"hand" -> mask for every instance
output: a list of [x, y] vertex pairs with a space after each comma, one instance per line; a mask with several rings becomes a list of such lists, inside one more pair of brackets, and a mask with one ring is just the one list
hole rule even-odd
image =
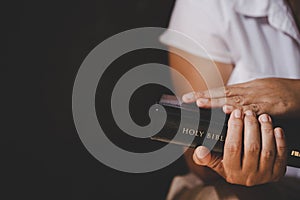
[[222, 157], [211, 154], [207, 148], [203, 146], [198, 147], [194, 152], [193, 159], [196, 164], [209, 167], [226, 179], [228, 183], [250, 186], [276, 181], [277, 181], [285, 174], [287, 157], [287, 153], [286, 144], [283, 131], [281, 128], [273, 128], [270, 116], [266, 114], [261, 115], [258, 120], [252, 111], [246, 111], [244, 118], [240, 110], [234, 110], [228, 122], [228, 129], [224, 147], [224, 153]]
[[224, 112], [228, 114], [232, 112], [235, 109], [240, 109], [244, 111], [251, 110], [258, 115], [265, 113], [267, 113], [273, 116], [286, 116], [290, 117], [299, 115], [300, 107], [300, 80], [277, 78], [267, 78], [265, 79], [259, 79], [244, 83], [209, 90], [202, 92], [189, 93], [183, 96], [183, 101], [187, 103], [196, 102], [198, 106], [204, 108], [219, 107], [223, 107]]

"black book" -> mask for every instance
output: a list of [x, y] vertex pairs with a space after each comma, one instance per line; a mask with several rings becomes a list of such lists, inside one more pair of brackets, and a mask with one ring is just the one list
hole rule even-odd
[[[176, 96], [170, 95], [163, 95], [160, 100], [155, 109], [155, 120], [160, 121], [165, 119], [164, 117], [166, 113], [166, 121], [162, 129], [155, 135], [150, 138], [157, 141], [158, 141], [183, 145], [192, 148], [202, 145], [208, 147], [213, 153], [222, 154], [227, 131], [227, 126], [229, 115], [224, 114], [222, 110], [218, 108], [210, 109], [203, 109], [199, 108], [194, 104], [186, 104], [177, 99]], [[287, 142], [288, 152], [288, 158], [287, 165], [300, 168], [300, 125], [297, 119], [281, 120], [283, 119], [273, 119], [274, 126], [279, 126], [284, 128]]]

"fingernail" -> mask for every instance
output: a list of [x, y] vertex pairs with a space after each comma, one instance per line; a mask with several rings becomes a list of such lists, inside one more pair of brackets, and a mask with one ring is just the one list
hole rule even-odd
[[241, 118], [241, 110], [238, 109], [234, 111], [234, 117], [237, 118]]
[[233, 106], [228, 105], [224, 105], [223, 108], [223, 110], [225, 113], [232, 112], [233, 108]]
[[202, 104], [206, 104], [210, 101], [207, 99], [206, 99], [201, 98], [197, 100], [198, 102], [198, 103]]
[[245, 115], [248, 116], [254, 116], [253, 112], [251, 110], [247, 110], [246, 112], [245, 110]]
[[206, 157], [209, 153], [209, 150], [205, 147], [200, 146], [200, 148], [199, 146], [196, 150], [196, 154], [197, 158], [202, 159]]
[[278, 128], [276, 128], [275, 131], [275, 137], [280, 139], [284, 137], [282, 130]]
[[270, 117], [268, 115], [264, 114], [260, 116], [260, 118], [262, 122], [266, 122], [270, 121]]
[[187, 101], [194, 100], [194, 96], [195, 96], [193, 92], [185, 94], [184, 94], [182, 98], [183, 101]]

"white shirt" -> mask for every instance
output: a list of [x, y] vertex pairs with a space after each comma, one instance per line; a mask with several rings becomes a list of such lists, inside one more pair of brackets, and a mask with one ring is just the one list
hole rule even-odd
[[[201, 44], [205, 49], [213, 60], [226, 63], [233, 63], [235, 67], [228, 84], [244, 82], [257, 78], [270, 77], [295, 78], [300, 78], [300, 47], [299, 49], [300, 37], [297, 28], [289, 9], [285, 4], [283, 0], [177, 0], [170, 22], [169, 28], [180, 32], [190, 37]], [[167, 31], [162, 36], [160, 40], [167, 44], [184, 50], [190, 53], [204, 57], [208, 56], [198, 52], [195, 52], [181, 41], [176, 40], [172, 40], [171, 34]]]
[[[173, 12], [169, 26], [169, 29], [182, 33], [202, 45], [208, 54], [196, 50], [191, 46], [183, 41], [174, 38], [170, 31], [165, 32], [160, 39], [163, 43], [186, 51], [192, 54], [206, 58], [211, 58], [215, 61], [234, 64], [234, 68], [229, 80], [229, 84], [245, 82], [258, 78], [275, 77], [300, 79], [300, 35], [290, 9], [283, 0], [177, 0]], [[288, 167], [286, 175], [300, 177], [300, 170], [295, 168]]]

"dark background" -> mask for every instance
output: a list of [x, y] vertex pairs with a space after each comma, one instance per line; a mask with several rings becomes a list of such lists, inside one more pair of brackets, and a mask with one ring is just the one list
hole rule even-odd
[[[2, 32], [6, 33], [2, 44], [6, 48], [1, 68], [2, 95], [3, 107], [1, 112], [3, 117], [2, 123], [1, 155], [1, 168], [3, 173], [0, 178], [4, 185], [1, 189], [1, 199], [145, 199], [164, 199], [173, 176], [184, 173], [186, 169], [182, 158], [171, 165], [158, 171], [144, 174], [130, 174], [114, 170], [105, 166], [91, 156], [82, 144], [76, 132], [72, 117], [71, 100], [73, 83], [78, 69], [86, 56], [94, 47], [107, 38], [122, 31], [134, 28], [147, 26], [162, 27], [167, 26], [174, 2], [173, 0], [131, 0], [57, 1], [12, 1], [3, 3]], [[116, 61], [107, 73], [113, 74], [115, 79], [106, 78], [99, 85], [97, 93], [97, 112], [109, 116], [110, 112], [104, 109], [108, 101], [102, 97], [108, 94], [121, 73], [139, 64], [151, 62], [167, 63], [167, 56], [165, 52], [146, 50], [125, 55]], [[124, 148], [130, 143], [132, 151], [144, 151], [143, 146], [149, 142], [130, 138], [118, 132], [113, 123], [109, 121], [105, 125], [113, 128], [113, 141]], [[146, 86], [136, 94], [137, 102], [143, 102], [140, 98], [148, 98], [142, 95], [146, 90], [149, 96], [158, 96], [168, 90], [157, 86]], [[140, 115], [137, 110], [143, 112], [143, 104], [133, 104], [131, 112]]]

